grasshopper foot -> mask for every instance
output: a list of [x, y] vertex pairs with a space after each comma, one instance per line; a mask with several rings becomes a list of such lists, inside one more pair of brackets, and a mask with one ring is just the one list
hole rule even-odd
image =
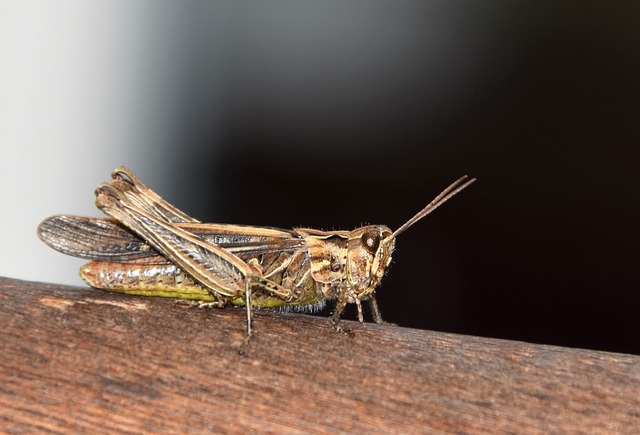
[[194, 301], [194, 306], [200, 309], [217, 308], [223, 308], [225, 307], [225, 303], [221, 302], [212, 302]]
[[398, 324], [396, 323], [386, 321], [382, 320], [383, 321], [376, 322], [376, 324], [392, 326], [398, 326]]
[[251, 334], [246, 334], [243, 340], [243, 342], [239, 350], [238, 351], [239, 355], [246, 355], [246, 350], [248, 349], [252, 336]]
[[332, 326], [335, 331], [339, 333], [348, 335], [350, 337], [354, 337], [355, 333], [349, 328], [342, 326], [339, 321], [336, 321], [332, 320]]

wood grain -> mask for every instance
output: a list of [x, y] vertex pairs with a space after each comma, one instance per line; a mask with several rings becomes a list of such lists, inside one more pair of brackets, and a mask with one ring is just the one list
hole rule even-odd
[[335, 333], [327, 319], [291, 313], [260, 311], [255, 315], [255, 335], [245, 355], [238, 354], [244, 331], [243, 309], [205, 310], [183, 306], [167, 300], [111, 294], [94, 290], [0, 278], [0, 428], [9, 434], [27, 431], [76, 432], [242, 432], [251, 431], [287, 433], [364, 432], [548, 433], [552, 432], [631, 433], [640, 428], [640, 356], [564, 348], [403, 328], [387, 325], [347, 323], [353, 335]]

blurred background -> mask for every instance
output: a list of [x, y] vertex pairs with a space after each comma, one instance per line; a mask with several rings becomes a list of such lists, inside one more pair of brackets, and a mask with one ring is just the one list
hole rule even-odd
[[637, 177], [640, 136], [640, 5], [634, 2], [505, 1], [273, 1], [269, 2], [71, 1], [0, 0], [0, 190], [0, 276], [81, 285], [76, 271], [83, 261], [60, 255], [39, 242], [34, 232], [41, 219], [59, 213], [99, 216], [92, 191], [117, 165], [126, 164], [163, 197], [202, 221], [347, 230], [365, 223], [382, 223], [395, 229], [463, 173], [477, 177], [479, 182], [399, 237], [394, 262], [377, 295], [385, 319], [402, 326], [640, 354], [640, 184]]

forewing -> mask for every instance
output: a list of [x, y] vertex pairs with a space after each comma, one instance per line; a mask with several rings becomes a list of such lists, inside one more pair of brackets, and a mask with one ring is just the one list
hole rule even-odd
[[217, 245], [206, 241], [192, 233], [176, 226], [170, 222], [163, 221], [150, 214], [127, 199], [123, 193], [118, 191], [115, 185], [102, 184], [96, 191], [96, 205], [107, 214], [116, 219], [150, 244], [168, 260], [178, 266], [204, 286], [221, 294], [237, 297], [245, 293], [248, 284], [247, 280], [255, 278], [254, 272], [249, 265], [240, 258]]

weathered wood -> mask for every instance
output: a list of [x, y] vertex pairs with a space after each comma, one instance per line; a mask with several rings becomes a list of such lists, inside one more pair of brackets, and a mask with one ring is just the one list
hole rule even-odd
[[77, 288], [0, 278], [0, 429], [11, 434], [28, 430], [64, 432], [198, 432], [202, 431], [231, 432], [422, 432], [426, 431], [547, 433], [560, 431], [597, 433], [632, 432], [640, 427], [640, 357], [635, 356], [408, 329], [392, 326], [347, 322], [354, 335], [335, 333], [327, 319], [304, 315], [258, 311], [255, 317], [255, 335], [245, 355], [238, 354], [244, 331], [244, 311], [237, 309], [203, 310], [176, 304], [171, 301], [106, 293], [86, 288]]

